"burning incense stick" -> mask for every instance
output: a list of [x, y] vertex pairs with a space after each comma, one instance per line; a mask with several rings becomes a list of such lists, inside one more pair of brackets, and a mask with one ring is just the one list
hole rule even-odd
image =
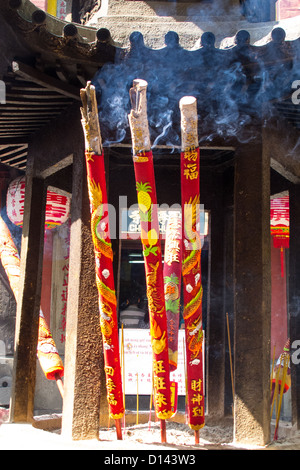
[[272, 364], [270, 380], [270, 392], [272, 393], [273, 376], [275, 360], [276, 346], [277, 345], [274, 345], [273, 352]]
[[64, 397], [64, 387], [62, 379], [59, 373], [55, 373], [55, 378], [57, 386], [62, 398]]
[[188, 410], [187, 391], [187, 376], [186, 359], [185, 340], [183, 337], [183, 351], [184, 369], [185, 387], [185, 423], [188, 424]]
[[[181, 160], [181, 192], [183, 235], [182, 271], [184, 290], [184, 310], [183, 315], [185, 323], [186, 351], [188, 415], [189, 425], [195, 432], [202, 428], [205, 421], [204, 408], [203, 367], [202, 352], [203, 340], [202, 317], [202, 296], [203, 292], [201, 278], [201, 251], [200, 228], [200, 185], [199, 181], [200, 173], [200, 158], [198, 142], [197, 102], [194, 97], [186, 96], [181, 99], [179, 105], [181, 113], [181, 139], [182, 143]], [[195, 433], [195, 440], [199, 440], [198, 433]]]
[[131, 131], [133, 154], [136, 158], [140, 153], [150, 151], [151, 147], [150, 137], [148, 124], [147, 111], [147, 103], [146, 92], [148, 84], [145, 80], [137, 79], [133, 81], [133, 86], [129, 91], [132, 108], [131, 112], [129, 116], [129, 120]]
[[230, 365], [231, 379], [232, 391], [233, 403], [233, 407], [234, 405], [235, 394], [234, 385], [234, 381], [233, 368], [232, 359], [231, 346], [230, 333], [229, 322], [228, 313], [226, 313], [227, 327], [228, 340], [229, 352]]
[[153, 395], [154, 391], [153, 386], [154, 388], [153, 377], [153, 372], [152, 370], [151, 381], [151, 390], [150, 397], [149, 414], [149, 428], [148, 428], [150, 432], [151, 422], [151, 416], [153, 401]]
[[[141, 223], [141, 238], [145, 265], [147, 293], [149, 308], [151, 341], [153, 356], [154, 398], [155, 411], [158, 418], [164, 420], [171, 417], [172, 413], [169, 370], [167, 324], [164, 294], [162, 257], [157, 208], [157, 202], [153, 160], [153, 156], [151, 151], [147, 115], [147, 102], [146, 98], [147, 82], [143, 80], [135, 79], [130, 94], [132, 108], [128, 117], [132, 136], [133, 157], [137, 194]], [[163, 439], [165, 433], [161, 433]]]
[[110, 416], [116, 420], [117, 439], [122, 440], [121, 419], [124, 414], [124, 407], [118, 336], [117, 305], [114, 282], [113, 267], [113, 255], [110, 236], [108, 217], [108, 207], [104, 161], [104, 156], [98, 116], [98, 110], [95, 89], [89, 81], [86, 88], [81, 90], [81, 98], [83, 106], [81, 109], [83, 130], [85, 135], [87, 179], [91, 211], [91, 229], [94, 247], [96, 271], [96, 282], [99, 296], [100, 322], [103, 341], [107, 397]]
[[136, 422], [137, 426], [139, 423], [139, 375], [140, 374], [136, 373], [137, 383], [137, 407]]
[[[271, 399], [271, 407], [270, 418], [272, 418], [274, 406], [275, 401], [277, 401], [278, 390], [279, 386], [279, 380], [280, 368], [279, 366], [276, 372], [275, 381], [275, 383], [273, 395]], [[281, 362], [280, 365], [281, 367]]]

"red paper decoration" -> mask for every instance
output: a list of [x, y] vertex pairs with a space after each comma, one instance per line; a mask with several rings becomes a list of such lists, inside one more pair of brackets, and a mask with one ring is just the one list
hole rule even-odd
[[[67, 221], [70, 213], [70, 198], [66, 195], [54, 191], [48, 190], [47, 193], [46, 209], [45, 224], [45, 229], [53, 229]], [[8, 187], [7, 196], [7, 214], [11, 222], [20, 227], [23, 225], [24, 204], [25, 198], [25, 175], [12, 181]]]
[[274, 247], [281, 249], [281, 274], [284, 278], [284, 249], [289, 247], [289, 196], [285, 196], [272, 199], [271, 200], [270, 216], [271, 234], [273, 241]]

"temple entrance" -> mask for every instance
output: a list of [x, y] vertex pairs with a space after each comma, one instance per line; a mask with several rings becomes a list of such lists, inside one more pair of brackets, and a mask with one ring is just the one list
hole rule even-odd
[[[115, 252], [118, 259], [116, 274], [118, 303], [119, 325], [119, 337], [121, 343], [123, 334], [125, 351], [125, 385], [126, 409], [133, 411], [137, 410], [149, 411], [151, 388], [151, 355], [151, 344], [149, 340], [149, 324], [148, 301], [146, 293], [145, 269], [140, 236], [140, 226], [139, 213], [137, 205], [131, 151], [129, 147], [113, 145], [107, 151], [107, 161], [109, 161], [109, 179], [110, 183], [109, 202], [113, 207], [119, 207], [119, 238], [116, 242]], [[164, 255], [166, 232], [168, 221], [172, 213], [180, 210], [180, 190], [178, 182], [178, 168], [180, 155], [177, 149], [170, 149], [162, 147], [153, 150], [155, 162], [154, 162], [159, 205], [158, 210], [163, 259]], [[208, 206], [202, 204], [200, 228], [202, 239], [201, 265], [203, 290], [203, 329], [207, 327], [210, 305], [211, 237], [211, 214]], [[183, 413], [185, 409], [185, 359], [183, 354], [184, 338], [183, 301], [181, 285], [181, 300], [178, 336], [178, 370], [174, 372], [174, 380], [178, 382], [178, 409]], [[149, 367], [144, 378], [135, 376], [135, 364], [139, 361], [142, 354], [148, 355], [144, 358]], [[203, 151], [203, 159], [213, 154], [213, 152]], [[207, 350], [207, 341], [205, 335], [205, 342], [204, 357]], [[220, 158], [220, 152], [214, 152], [216, 159]], [[167, 175], [174, 176], [165, 183]], [[136, 355], [136, 360], [132, 361], [132, 354]], [[145, 353], [145, 344], [147, 344], [147, 352]], [[126, 348], [131, 348], [130, 354]], [[137, 348], [134, 354], [132, 348]]]

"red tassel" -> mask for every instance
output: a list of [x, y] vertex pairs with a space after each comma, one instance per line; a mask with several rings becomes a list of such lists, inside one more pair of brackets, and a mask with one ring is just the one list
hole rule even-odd
[[283, 279], [284, 275], [284, 249], [281, 245], [280, 251], [281, 263], [281, 276]]

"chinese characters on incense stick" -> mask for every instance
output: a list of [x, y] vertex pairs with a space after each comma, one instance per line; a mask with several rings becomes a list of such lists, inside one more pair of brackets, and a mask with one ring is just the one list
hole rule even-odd
[[169, 356], [170, 372], [177, 369], [178, 355], [178, 336], [180, 309], [181, 277], [181, 264], [182, 242], [182, 229], [181, 214], [177, 212], [171, 216], [167, 225], [165, 247], [163, 272], [164, 280], [164, 291], [167, 317], [168, 335], [168, 348]]

